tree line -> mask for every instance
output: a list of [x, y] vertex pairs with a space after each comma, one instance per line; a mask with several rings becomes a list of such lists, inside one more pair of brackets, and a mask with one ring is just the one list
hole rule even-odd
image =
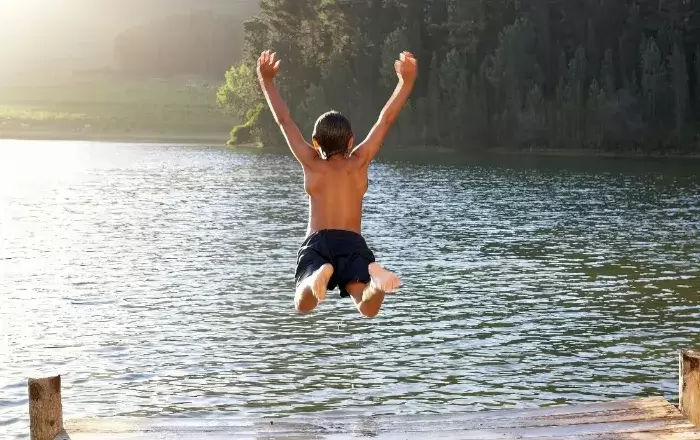
[[284, 63], [278, 82], [295, 118], [308, 135], [317, 116], [331, 107], [348, 114], [359, 137], [371, 126], [396, 80], [391, 64], [401, 50], [410, 49], [421, 62], [417, 86], [393, 133], [392, 142], [401, 145], [442, 145], [462, 149], [485, 148], [496, 146], [603, 150], [630, 150], [659, 153], [700, 151], [700, 2], [692, 0], [421, 0], [261, 0], [259, 14], [244, 23], [244, 53], [242, 62], [229, 70], [217, 96], [220, 104], [244, 122], [232, 132], [232, 141], [258, 140], [274, 146], [281, 142], [268, 111], [262, 111], [262, 97], [254, 78], [255, 58], [267, 47], [277, 51]]

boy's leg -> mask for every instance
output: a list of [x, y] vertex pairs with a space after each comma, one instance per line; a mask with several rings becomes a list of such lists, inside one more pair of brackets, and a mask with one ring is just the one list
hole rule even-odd
[[326, 263], [317, 269], [310, 275], [302, 280], [297, 287], [295, 295], [295, 306], [298, 312], [303, 313], [309, 313], [316, 307], [319, 302], [325, 301], [328, 283], [332, 275], [334, 270], [331, 264]]
[[353, 300], [358, 311], [365, 317], [375, 317], [379, 312], [385, 296], [384, 292], [374, 287], [371, 283], [353, 282], [346, 285], [345, 290], [349, 293]]
[[395, 274], [385, 269], [380, 265], [376, 263], [371, 263], [368, 267], [371, 280], [369, 283], [355, 282], [348, 283], [345, 288], [352, 298], [358, 310], [362, 314], [367, 317], [375, 317], [379, 312], [386, 293], [393, 293], [400, 285], [400, 278]]

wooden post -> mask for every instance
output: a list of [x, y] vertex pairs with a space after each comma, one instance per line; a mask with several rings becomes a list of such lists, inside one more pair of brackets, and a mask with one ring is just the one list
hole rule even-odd
[[700, 351], [688, 350], [681, 350], [679, 357], [679, 405], [680, 409], [695, 425], [700, 426]]
[[29, 406], [30, 424], [30, 440], [54, 440], [62, 438], [67, 438], [63, 426], [61, 394], [61, 383], [60, 376], [36, 379], [28, 379]]

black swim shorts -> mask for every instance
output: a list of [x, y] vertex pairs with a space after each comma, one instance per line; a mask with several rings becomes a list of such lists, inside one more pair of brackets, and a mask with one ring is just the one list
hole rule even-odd
[[320, 230], [309, 235], [302, 244], [297, 254], [297, 265], [295, 277], [297, 286], [306, 278], [323, 265], [329, 263], [333, 266], [334, 272], [328, 283], [328, 290], [339, 287], [341, 297], [346, 297], [350, 294], [345, 290], [347, 284], [354, 281], [367, 283], [371, 280], [368, 270], [368, 265], [376, 260], [374, 255], [367, 245], [363, 237], [359, 234], [351, 231], [341, 230]]

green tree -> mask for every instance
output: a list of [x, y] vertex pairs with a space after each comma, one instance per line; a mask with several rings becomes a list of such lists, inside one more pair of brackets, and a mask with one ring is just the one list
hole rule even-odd
[[528, 146], [536, 145], [542, 142], [542, 137], [544, 136], [546, 124], [546, 114], [544, 98], [541, 86], [535, 82], [528, 92], [525, 101], [525, 110], [520, 114], [518, 123], [520, 127], [517, 140], [520, 144]]
[[676, 136], [680, 138], [685, 124], [689, 92], [687, 66], [685, 54], [677, 44], [674, 44], [670, 62], [674, 102], [674, 115]]
[[616, 91], [615, 80], [615, 68], [613, 58], [613, 51], [610, 49], [606, 49], [601, 67], [601, 77], [602, 85], [603, 89], [608, 96], [613, 96]]
[[598, 81], [594, 78], [590, 84], [586, 104], [586, 121], [584, 146], [589, 148], [600, 149], [604, 144], [607, 121], [607, 100], [606, 89], [599, 86]]
[[585, 101], [587, 85], [587, 76], [588, 62], [585, 50], [583, 46], [579, 46], [576, 51], [572, 60], [570, 59], [568, 73], [567, 77], [573, 93], [572, 97], [576, 105], [581, 108], [584, 105]]
[[622, 81], [624, 87], [634, 93], [636, 88], [637, 69], [639, 65], [639, 48], [643, 38], [643, 29], [642, 20], [640, 16], [640, 7], [638, 3], [634, 2], [626, 2], [627, 12], [627, 16], [625, 22], [621, 27], [622, 31], [618, 37], [619, 69]]
[[218, 105], [238, 120], [242, 120], [249, 110], [256, 107], [258, 103], [262, 102], [262, 98], [256, 80], [255, 72], [249, 68], [247, 64], [242, 64], [233, 67], [225, 73], [225, 83], [220, 86], [216, 96]]
[[263, 19], [260, 16], [256, 16], [244, 22], [245, 37], [244, 40], [244, 51], [246, 61], [253, 63], [262, 51], [270, 47], [269, 28]]
[[572, 139], [570, 140], [577, 146], [581, 146], [584, 144], [586, 111], [587, 83], [587, 76], [588, 62], [585, 50], [583, 46], [579, 46], [569, 64], [567, 79], [569, 87], [569, 101], [568, 116]]
[[409, 47], [406, 32], [401, 27], [388, 34], [382, 46], [382, 56], [383, 64], [380, 73], [382, 85], [388, 88], [393, 88], [396, 84], [397, 77], [394, 70], [394, 62], [399, 54]]
[[[391, 64], [401, 50], [412, 50], [420, 59], [420, 74], [413, 95], [390, 140], [405, 143], [450, 144], [462, 149], [474, 144], [543, 145], [616, 149], [631, 147], [674, 147], [690, 140], [681, 134], [697, 130], [700, 96], [700, 3], [681, 0], [566, 1], [476, 0], [261, 0], [259, 14], [246, 22], [243, 63], [250, 67], [261, 50], [272, 47], [285, 62], [278, 84], [300, 125], [308, 129], [320, 112], [333, 108], [348, 113], [358, 134], [371, 126], [395, 81]], [[243, 82], [253, 74], [238, 65], [230, 71], [219, 94], [222, 105], [240, 121], [249, 122], [246, 113], [263, 101], [253, 79], [249, 88]], [[281, 141], [267, 110], [263, 110], [251, 131], [269, 139], [270, 145]]]
[[477, 51], [479, 43], [486, 25], [485, 21], [484, 2], [477, 1], [447, 0], [447, 15], [448, 41], [450, 46], [454, 48], [458, 48], [470, 56], [474, 56]]
[[427, 132], [428, 139], [434, 144], [439, 144], [442, 138], [442, 126], [443, 120], [442, 115], [444, 111], [442, 103], [442, 90], [440, 80], [440, 72], [438, 62], [438, 54], [433, 52], [429, 66], [429, 70], [427, 74], [428, 78], [427, 98], [427, 109], [428, 113], [427, 118], [428, 123]]
[[469, 122], [466, 121], [467, 111], [468, 79], [467, 72], [465, 68], [465, 56], [454, 48], [446, 56], [440, 66], [439, 73], [440, 88], [442, 89], [443, 103], [443, 109], [440, 113], [440, 117], [447, 122], [447, 142], [452, 145], [464, 138], [464, 130]]
[[641, 80], [642, 94], [645, 106], [645, 116], [647, 121], [652, 122], [656, 121], [657, 113], [657, 109], [660, 101], [666, 73], [662, 58], [661, 53], [653, 37], [649, 37], [642, 45], [640, 49], [641, 55], [642, 78]]
[[539, 85], [541, 80], [541, 72], [536, 60], [536, 37], [534, 29], [530, 22], [524, 18], [520, 18], [513, 24], [505, 28], [499, 37], [499, 43], [492, 56], [488, 76], [493, 86], [498, 92], [496, 106], [499, 110], [501, 126], [500, 131], [514, 135], [518, 129], [517, 122], [525, 103], [525, 98], [534, 85]]
[[700, 120], [700, 44], [695, 49], [694, 60], [695, 58], [695, 95], [696, 111], [697, 119]]
[[258, 128], [260, 116], [264, 106], [261, 102], [246, 113], [244, 124], [234, 126], [230, 134], [230, 138], [227, 144], [232, 145], [249, 144], [260, 140], [260, 133], [256, 132], [260, 129]]
[[324, 88], [315, 84], [311, 84], [306, 92], [306, 97], [299, 105], [295, 115], [299, 121], [300, 128], [305, 135], [310, 137], [316, 120], [320, 115], [332, 109], [326, 98]]

